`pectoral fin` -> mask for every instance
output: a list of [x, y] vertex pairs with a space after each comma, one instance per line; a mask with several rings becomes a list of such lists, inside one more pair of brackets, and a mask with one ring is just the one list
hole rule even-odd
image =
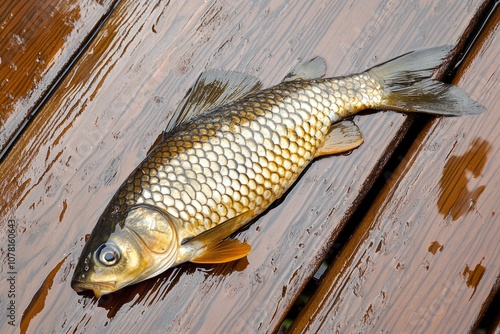
[[359, 129], [355, 123], [349, 120], [348, 121], [344, 121], [332, 125], [330, 133], [327, 136], [327, 138], [324, 144], [316, 153], [316, 157], [341, 153], [355, 149], [363, 143], [363, 138], [361, 133]]
[[249, 254], [251, 250], [251, 246], [248, 244], [235, 239], [228, 239], [222, 241], [213, 247], [209, 248], [204, 252], [200, 255], [192, 259], [191, 258], [191, 262], [198, 263], [224, 263], [233, 261], [244, 257]]
[[189, 261], [197, 263], [220, 263], [233, 261], [247, 255], [251, 251], [251, 246], [246, 243], [233, 239], [223, 240], [248, 223], [254, 216], [254, 211], [247, 211], [187, 241], [183, 243], [183, 247], [198, 249], [195, 255]]

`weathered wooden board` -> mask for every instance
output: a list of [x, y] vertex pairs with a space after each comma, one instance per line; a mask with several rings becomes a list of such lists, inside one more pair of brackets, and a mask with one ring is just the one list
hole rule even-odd
[[[277, 83], [299, 59], [319, 55], [325, 57], [329, 66], [328, 74], [339, 75], [357, 71], [415, 48], [457, 43], [467, 31], [476, 13], [484, 6], [480, 0], [457, 4], [453, 1], [424, 0], [415, 2], [354, 2], [311, 1], [292, 2], [275, 0], [264, 2], [207, 1], [203, 3], [183, 1], [120, 2], [91, 45], [18, 141], [0, 167], [1, 234], [6, 235], [8, 218], [16, 225], [15, 284], [16, 326], [23, 332], [175, 332], [271, 332], [278, 327], [285, 312], [315, 270], [341, 228], [363, 196], [405, 129], [409, 117], [388, 112], [355, 118], [365, 136], [365, 144], [348, 156], [325, 158], [315, 162], [279, 206], [272, 209], [238, 236], [253, 245], [253, 252], [244, 260], [224, 265], [187, 265], [99, 300], [87, 295], [78, 295], [70, 288], [69, 281], [83, 245], [85, 234], [90, 232], [105, 206], [120, 184], [141, 160], [172, 117], [172, 111], [201, 71], [207, 68], [233, 69], [261, 77], [265, 86]], [[11, 302], [2, 284], [0, 295], [2, 301]], [[0, 272], [4, 280], [8, 271], [5, 260]], [[5, 322], [1, 322], [0, 332], [13, 329]], [[2, 242], [2, 260], [7, 251]]]
[[386, 185], [353, 237], [326, 275], [320, 287], [298, 319], [294, 323], [292, 333], [342, 333], [346, 332], [397, 333], [462, 333], [474, 330], [482, 314], [497, 291], [500, 278], [500, 227], [497, 210], [500, 206], [500, 190], [499, 120], [497, 108], [500, 102], [498, 91], [500, 80], [500, 35], [499, 31], [500, 11], [497, 10], [456, 77], [455, 83], [466, 90], [486, 107], [487, 112], [477, 117], [467, 117], [460, 119], [435, 119], [416, 140], [402, 164]]
[[16, 134], [31, 115], [38, 102], [44, 95], [55, 81], [78, 50], [86, 41], [92, 31], [108, 12], [115, 1], [110, 0], [96, 1], [83, 0], [61, 1], [49, 0], [45, 1], [27, 0], [17, 1], [5, 0], [0, 3], [0, 156], [8, 143]]

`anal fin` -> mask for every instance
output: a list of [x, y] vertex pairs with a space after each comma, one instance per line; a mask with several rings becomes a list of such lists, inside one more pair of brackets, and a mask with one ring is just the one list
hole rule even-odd
[[348, 120], [343, 121], [338, 123], [333, 124], [324, 144], [316, 153], [316, 157], [328, 155], [337, 154], [349, 151], [355, 149], [363, 143], [363, 137], [359, 129], [356, 124], [352, 121]]

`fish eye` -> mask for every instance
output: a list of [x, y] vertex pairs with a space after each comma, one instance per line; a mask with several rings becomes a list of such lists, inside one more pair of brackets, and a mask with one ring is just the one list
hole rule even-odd
[[107, 266], [112, 266], [116, 264], [120, 259], [120, 252], [117, 247], [113, 244], [103, 244], [99, 247], [95, 253], [95, 256], [99, 263], [103, 264]]

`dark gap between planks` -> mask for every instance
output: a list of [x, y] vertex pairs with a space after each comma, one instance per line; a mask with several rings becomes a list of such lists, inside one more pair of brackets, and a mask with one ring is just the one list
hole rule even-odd
[[[371, 187], [343, 228], [325, 257], [320, 267], [306, 285], [288, 312], [278, 331], [279, 334], [285, 333], [294, 320], [303, 309], [320, 284], [322, 276], [338, 255], [358, 227], [372, 205], [375, 199], [408, 152], [417, 137], [434, 117], [429, 115], [421, 114], [415, 114], [409, 128], [400, 143], [396, 148]], [[441, 81], [449, 83], [453, 80], [459, 68], [468, 54], [494, 12], [499, 6], [500, 0], [492, 0], [485, 3], [464, 33], [464, 38], [459, 42], [457, 47], [459, 50], [452, 65], [446, 71]], [[500, 299], [500, 294], [497, 293], [480, 319], [475, 334], [489, 333], [494, 330]]]

